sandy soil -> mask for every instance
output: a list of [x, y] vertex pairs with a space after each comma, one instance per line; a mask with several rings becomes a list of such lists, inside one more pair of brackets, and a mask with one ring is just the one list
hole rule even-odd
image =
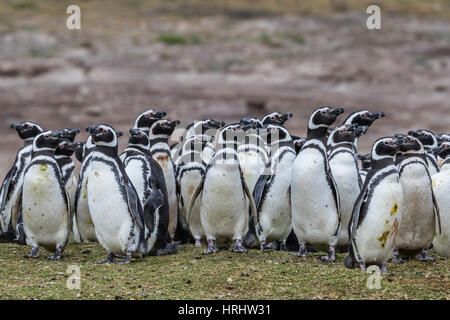
[[[382, 30], [370, 31], [365, 28], [366, 15], [362, 13], [347, 13], [326, 17], [271, 16], [248, 19], [233, 19], [221, 16], [208, 16], [195, 19], [162, 19], [134, 25], [130, 21], [125, 29], [114, 29], [114, 37], [106, 37], [87, 27], [77, 35], [72, 31], [49, 32], [44, 28], [21, 28], [0, 32], [0, 178], [5, 175], [21, 143], [9, 127], [10, 123], [26, 119], [40, 122], [47, 128], [77, 127], [83, 128], [94, 123], [107, 122], [126, 132], [134, 122], [134, 117], [151, 105], [167, 111], [170, 118], [185, 121], [209, 117], [230, 122], [249, 114], [261, 116], [274, 110], [295, 113], [287, 125], [293, 134], [304, 136], [308, 117], [315, 107], [329, 105], [344, 107], [348, 112], [363, 108], [384, 112], [388, 115], [374, 125], [360, 143], [361, 150], [366, 152], [377, 137], [416, 128], [427, 128], [437, 132], [450, 131], [450, 21], [442, 18], [409, 18], [396, 15], [384, 16]], [[177, 44], [163, 38], [165, 31], [182, 35], [182, 43]], [[122, 138], [122, 148], [126, 143], [127, 138]]]

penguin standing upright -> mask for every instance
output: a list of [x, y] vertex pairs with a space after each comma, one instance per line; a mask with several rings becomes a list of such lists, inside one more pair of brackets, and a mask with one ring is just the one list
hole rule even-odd
[[394, 162], [394, 158], [398, 151], [399, 144], [404, 143], [403, 138], [385, 137], [377, 140], [373, 145], [371, 154], [372, 160], [371, 170], [368, 174], [363, 188], [355, 204], [349, 226], [350, 243], [349, 254], [345, 260], [345, 266], [350, 269], [359, 264], [360, 269], [365, 270], [367, 265], [379, 265], [382, 273], [386, 273], [386, 262], [391, 258], [396, 240], [399, 226], [401, 222], [403, 195], [397, 168]]
[[118, 155], [118, 139], [122, 134], [107, 124], [99, 124], [89, 128], [93, 142], [96, 146], [92, 153], [88, 180], [87, 193], [90, 213], [95, 227], [95, 231], [99, 242], [108, 252], [106, 260], [97, 263], [112, 263], [118, 255], [125, 255], [125, 260], [120, 263], [129, 263], [133, 254], [147, 255], [147, 249], [145, 238], [145, 225], [146, 221], [140, 200], [135, 189], [126, 173], [124, 166]]
[[437, 138], [435, 134], [428, 130], [420, 129], [415, 131], [409, 131], [408, 134], [418, 139], [422, 144], [425, 150], [425, 154], [428, 165], [430, 176], [432, 176], [440, 171], [437, 157], [433, 154], [432, 150], [438, 147], [439, 143]]
[[306, 141], [306, 139], [301, 137], [295, 136], [291, 136], [293, 140], [294, 144], [295, 151], [298, 156], [298, 152], [299, 153], [303, 146]]
[[0, 192], [0, 237], [5, 241], [11, 241], [15, 239], [16, 233], [11, 224], [11, 210], [17, 195], [22, 185], [24, 172], [31, 161], [32, 147], [34, 138], [43, 131], [42, 127], [35, 123], [28, 121], [23, 121], [23, 122], [11, 125], [11, 129], [16, 130], [19, 136], [24, 142], [24, 146], [18, 150], [15, 160], [11, 168], [8, 172], [2, 184]]
[[307, 140], [293, 163], [291, 185], [291, 204], [293, 229], [299, 241], [300, 245], [298, 257], [306, 257], [306, 243], [323, 250], [329, 246], [329, 254], [320, 259], [325, 262], [335, 262], [335, 247], [337, 243], [340, 227], [339, 195], [329, 167], [326, 146], [327, 133], [329, 126], [333, 124], [338, 116], [344, 112], [343, 108], [321, 107], [311, 114], [308, 126]]
[[97, 238], [93, 222], [91, 216], [88, 201], [88, 191], [89, 173], [91, 162], [92, 153], [95, 148], [95, 145], [92, 141], [92, 136], [89, 136], [87, 140], [84, 144], [82, 153], [78, 152], [78, 159], [82, 158], [82, 165], [80, 170], [75, 198], [74, 215], [74, 225], [76, 229], [74, 233], [76, 236], [76, 241], [83, 242], [97, 242]]
[[45, 131], [34, 138], [32, 150], [32, 161], [25, 171], [22, 189], [19, 193], [12, 211], [13, 226], [15, 227], [20, 211], [22, 211], [23, 226], [27, 238], [27, 242], [32, 248], [29, 257], [35, 258], [39, 257], [38, 251], [40, 246], [55, 254], [47, 259], [59, 260], [64, 249], [68, 241], [71, 227], [71, 210], [70, 197], [62, 179], [60, 168], [55, 158], [55, 150], [60, 141], [57, 132]]
[[150, 143], [150, 152], [152, 156], [158, 163], [161, 167], [164, 174], [167, 190], [169, 209], [169, 224], [168, 228], [172, 241], [176, 231], [178, 216], [178, 205], [175, 172], [175, 167], [171, 157], [170, 149], [168, 144], [168, 140], [175, 128], [180, 122], [179, 120], [172, 121], [164, 119], [155, 122], [150, 129], [149, 135]]
[[[206, 167], [210, 160], [214, 155], [214, 148], [211, 142], [213, 137], [202, 135], [197, 135], [185, 140], [183, 147], [183, 151], [178, 163], [176, 176], [179, 186], [179, 194], [180, 208], [185, 219], [187, 219], [188, 206], [191, 200], [192, 195], [204, 177]], [[201, 241], [206, 236], [200, 221], [200, 199], [197, 199], [192, 209], [187, 223], [190, 231], [195, 240], [195, 247], [202, 247]]]
[[[153, 229], [146, 233], [146, 238], [147, 250], [153, 255], [159, 255], [175, 253], [176, 247], [169, 245], [170, 239], [167, 228], [169, 223], [169, 207], [167, 199], [167, 191], [163, 171], [159, 165], [153, 158], [150, 153], [150, 141], [146, 133], [139, 129], [130, 129], [129, 146], [124, 150], [125, 157], [123, 161], [126, 172], [137, 193], [144, 211], [144, 215], [151, 218]], [[155, 204], [147, 202], [152, 201], [156, 198], [161, 198], [162, 203], [159, 209], [154, 208]]]
[[250, 199], [253, 212], [256, 212], [254, 201], [250, 191], [247, 186], [242, 173], [237, 152], [238, 134], [242, 133], [239, 124], [232, 124], [227, 126], [221, 130], [218, 141], [216, 154], [210, 162], [206, 169], [204, 177], [192, 196], [187, 214], [188, 220], [197, 197], [201, 192], [200, 210], [201, 223], [205, 232], [208, 243], [208, 250], [203, 253], [208, 254], [218, 252], [216, 245], [216, 240], [234, 240], [235, 244], [233, 252], [248, 252], [242, 245], [242, 238], [247, 222], [247, 215], [245, 195]]
[[261, 120], [263, 127], [264, 125], [273, 124], [277, 124], [282, 125], [293, 116], [293, 114], [289, 112], [290, 113], [285, 113], [273, 112], [263, 117], [263, 119]]
[[[377, 112], [373, 113], [369, 111], [365, 110], [360, 110], [362, 111], [357, 111], [352, 113], [347, 117], [343, 123], [345, 125], [349, 125], [356, 124], [359, 126], [364, 126], [368, 128], [378, 119], [382, 118], [386, 115], [382, 112]], [[354, 141], [354, 150], [357, 154], [359, 136]]]
[[433, 246], [438, 256], [450, 258], [450, 196], [449, 198], [450, 190], [450, 141], [448, 142], [442, 142], [440, 146], [434, 149], [435, 153], [444, 160], [441, 171], [432, 176], [432, 184], [437, 204], [440, 210], [441, 226], [441, 233], [436, 232], [433, 242]]
[[426, 249], [432, 244], [435, 230], [440, 230], [435, 226], [440, 226], [439, 209], [432, 188], [430, 176], [423, 146], [419, 140], [411, 136], [406, 136], [405, 141], [399, 148], [402, 155], [402, 160], [398, 166], [400, 181], [403, 192], [403, 204], [401, 208], [402, 217], [395, 246], [394, 257], [393, 262], [402, 262], [400, 255], [410, 256], [419, 253], [418, 260], [425, 261], [435, 261], [429, 257], [428, 258]]
[[286, 241], [292, 229], [291, 218], [289, 193], [289, 189], [291, 181], [292, 164], [296, 156], [292, 139], [288, 131], [280, 125], [271, 125], [266, 126], [267, 134], [267, 143], [271, 146], [270, 163], [270, 173], [267, 172], [260, 176], [254, 188], [253, 194], [255, 201], [257, 212], [253, 213], [254, 228], [262, 250], [266, 250], [266, 243], [274, 241], [281, 241], [281, 250], [287, 250]]
[[361, 191], [362, 183], [359, 172], [358, 163], [354, 148], [355, 140], [367, 131], [367, 127], [354, 124], [347, 124], [336, 127], [331, 133], [328, 139], [328, 159], [331, 172], [336, 184], [340, 198], [340, 214], [341, 226], [337, 245], [340, 247], [347, 247], [349, 242], [348, 225], [351, 217], [354, 204]]

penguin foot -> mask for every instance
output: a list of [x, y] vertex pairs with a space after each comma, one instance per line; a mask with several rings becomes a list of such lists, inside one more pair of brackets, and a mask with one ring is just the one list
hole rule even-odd
[[406, 262], [406, 260], [400, 257], [398, 250], [395, 250], [393, 254], [392, 262], [395, 263], [402, 263]]
[[104, 260], [95, 262], [95, 264], [101, 264], [114, 263], [115, 259], [114, 254], [112, 253], [108, 253], [107, 258]]
[[380, 267], [380, 270], [381, 274], [385, 275], [388, 274], [386, 266], [386, 264], [382, 264], [378, 267]]
[[425, 249], [421, 249], [421, 251], [417, 257], [416, 259], [419, 261], [426, 262], [433, 262], [436, 260], [433, 258], [428, 256], [427, 254], [427, 250]]
[[202, 247], [202, 244], [201, 239], [195, 239], [195, 247], [200, 248]]
[[31, 252], [24, 257], [29, 258], [39, 258], [39, 254], [38, 251], [39, 247], [32, 247]]
[[208, 249], [202, 253], [205, 255], [211, 254], [219, 252], [219, 250], [215, 245], [215, 240], [208, 240]]
[[248, 250], [244, 248], [242, 244], [242, 240], [238, 239], [237, 239], [235, 243], [235, 247], [233, 248], [233, 252], [240, 253], [247, 253], [248, 251]]
[[282, 241], [280, 247], [280, 251], [288, 251], [288, 248], [286, 244], [286, 241]]
[[366, 270], [366, 266], [364, 261], [360, 261], [362, 262], [359, 262], [359, 267], [361, 271], [365, 272]]
[[115, 255], [115, 257], [119, 257], [123, 259], [123, 261], [115, 262], [113, 263], [120, 264], [129, 264], [131, 261], [131, 252], [127, 252], [126, 256], [123, 256]]
[[299, 252], [297, 254], [293, 254], [294, 256], [302, 258], [306, 258], [307, 257], [306, 244], [301, 242], [299, 245]]
[[62, 253], [62, 249], [59, 245], [56, 249], [56, 251], [53, 256], [50, 256], [45, 259], [49, 260], [60, 260], [61, 258]]
[[323, 256], [319, 259], [323, 262], [329, 262], [334, 263], [335, 261], [335, 248], [334, 246], [330, 246], [330, 247], [328, 255], [324, 256]]

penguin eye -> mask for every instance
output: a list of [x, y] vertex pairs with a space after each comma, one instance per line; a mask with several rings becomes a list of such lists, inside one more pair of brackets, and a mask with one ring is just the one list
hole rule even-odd
[[367, 116], [364, 114], [362, 114], [361, 117], [364, 118]]

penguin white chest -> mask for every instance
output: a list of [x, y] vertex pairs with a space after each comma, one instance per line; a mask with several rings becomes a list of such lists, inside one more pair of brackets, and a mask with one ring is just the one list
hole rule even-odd
[[294, 231], [299, 239], [301, 241], [313, 244], [331, 244], [332, 238], [338, 229], [339, 221], [336, 204], [331, 187], [328, 182], [324, 156], [317, 149], [309, 148], [300, 152], [294, 162], [292, 172], [291, 196], [292, 214], [292, 220]]
[[[194, 193], [200, 183], [202, 179], [202, 173], [198, 170], [192, 170], [185, 172], [180, 180], [181, 190], [181, 197], [182, 197], [185, 210], [187, 212], [189, 204]], [[188, 223], [191, 232], [195, 239], [202, 239], [205, 235], [200, 219], [200, 198], [197, 198], [191, 212]]]
[[201, 222], [208, 239], [226, 238], [241, 239], [246, 225], [247, 219], [244, 191], [243, 190], [238, 164], [216, 164], [208, 170], [204, 183], [201, 201]]
[[54, 166], [50, 164], [34, 164], [29, 167], [24, 177], [22, 203], [24, 229], [31, 244], [35, 244], [45, 246], [50, 246], [56, 244], [63, 244], [67, 238], [69, 231], [69, 214], [61, 186], [56, 174]]
[[125, 253], [124, 249], [127, 242], [133, 229], [133, 224], [127, 203], [126, 203], [119, 178], [110, 166], [100, 161], [92, 161], [89, 176], [89, 181], [87, 189], [89, 207], [98, 240], [106, 249], [114, 253]]
[[433, 242], [433, 246], [439, 256], [446, 257], [450, 258], [450, 189], [450, 170], [446, 170], [436, 174], [432, 178], [433, 184], [433, 190], [440, 210], [441, 226], [441, 234], [436, 233]]
[[126, 164], [125, 170], [130, 180], [135, 188], [141, 202], [143, 205], [145, 202], [145, 194], [147, 190], [148, 186], [148, 178], [145, 174], [145, 163], [141, 160], [136, 159], [132, 159]]

